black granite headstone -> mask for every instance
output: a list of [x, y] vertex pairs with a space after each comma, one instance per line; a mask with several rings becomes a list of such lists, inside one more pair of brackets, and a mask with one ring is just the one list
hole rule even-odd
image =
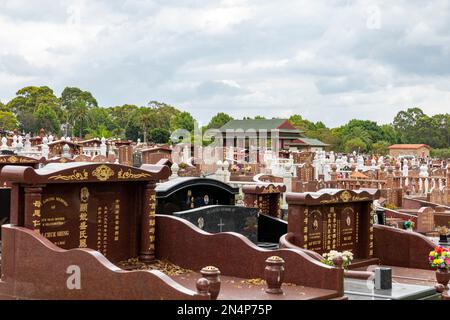
[[392, 287], [392, 268], [380, 267], [375, 269], [375, 289], [380, 290], [391, 289]]
[[209, 233], [230, 232], [235, 232], [243, 235], [253, 242], [257, 244], [258, 232], [258, 208], [249, 208], [237, 206], [215, 205], [210, 206], [205, 206], [185, 211], [175, 212], [173, 215], [187, 220], [201, 229]]

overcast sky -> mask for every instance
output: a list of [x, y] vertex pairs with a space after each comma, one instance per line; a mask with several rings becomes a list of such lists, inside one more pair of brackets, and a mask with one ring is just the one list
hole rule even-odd
[[450, 112], [450, 0], [359, 1], [355, 0], [221, 0], [130, 0], [70, 1], [48, 0], [0, 0], [0, 101], [9, 101], [18, 89], [28, 85], [48, 85], [59, 95], [65, 86], [76, 86], [92, 92], [102, 106], [129, 104], [145, 105], [150, 99], [169, 103], [189, 112], [204, 125], [218, 111], [224, 111], [236, 118], [246, 116], [287, 117], [296, 113], [314, 121], [323, 121], [329, 126], [340, 125], [353, 118], [368, 119], [384, 123], [390, 122], [398, 110], [419, 105], [428, 114]]

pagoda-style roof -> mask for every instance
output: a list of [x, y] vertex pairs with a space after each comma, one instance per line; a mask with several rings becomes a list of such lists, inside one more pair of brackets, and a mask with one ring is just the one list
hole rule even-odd
[[331, 146], [317, 139], [301, 137], [296, 139], [295, 140], [290, 142], [286, 142], [287, 145], [294, 146], [301, 146], [320, 147], [326, 147]]
[[236, 130], [240, 129], [245, 130], [253, 129], [257, 131], [260, 130], [268, 130], [269, 132], [272, 130], [277, 130], [283, 132], [297, 134], [301, 133], [301, 131], [293, 126], [288, 119], [247, 119], [243, 120], [231, 120], [220, 128], [220, 131], [225, 132], [228, 130]]
[[82, 182], [106, 182], [149, 181], [158, 181], [161, 179], [166, 179], [170, 174], [170, 170], [167, 166], [153, 165], [142, 165], [141, 169], [118, 164], [87, 163], [73, 162], [69, 163], [49, 164], [40, 169], [35, 169], [30, 167], [7, 165], [1, 171], [2, 180], [17, 183], [38, 184]]

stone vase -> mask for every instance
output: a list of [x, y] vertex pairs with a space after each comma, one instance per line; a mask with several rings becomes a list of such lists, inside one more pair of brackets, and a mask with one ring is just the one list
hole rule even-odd
[[438, 283], [443, 285], [446, 288], [444, 289], [448, 289], [448, 284], [450, 280], [450, 274], [448, 270], [447, 269], [443, 269], [439, 268], [436, 271], [436, 279]]
[[277, 256], [271, 256], [266, 261], [266, 266], [264, 272], [265, 279], [267, 284], [266, 292], [272, 294], [282, 294], [283, 292], [281, 288], [284, 278], [284, 267], [285, 261], [281, 258]]
[[207, 279], [209, 282], [209, 291], [211, 296], [211, 300], [216, 300], [219, 294], [221, 286], [220, 273], [221, 275], [220, 270], [216, 267], [212, 266], [208, 266], [203, 268], [200, 272], [203, 278]]

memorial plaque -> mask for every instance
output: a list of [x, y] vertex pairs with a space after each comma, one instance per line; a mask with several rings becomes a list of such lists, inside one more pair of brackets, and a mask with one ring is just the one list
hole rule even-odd
[[258, 210], [255, 208], [248, 208], [236, 206], [219, 206], [213, 205], [180, 212], [175, 212], [174, 215], [187, 220], [201, 229], [207, 232], [213, 233], [224, 232], [235, 232], [243, 235], [256, 244], [258, 235]]
[[289, 212], [288, 217], [288, 232], [294, 233], [295, 244], [300, 247], [323, 254], [331, 250], [344, 251], [350, 251], [358, 258], [367, 258], [373, 256], [373, 214], [372, 201], [378, 196], [379, 191], [372, 189], [363, 189], [354, 191], [334, 189], [324, 189], [316, 193], [288, 193], [286, 197]]
[[434, 231], [434, 210], [430, 207], [424, 207], [420, 208], [417, 214], [417, 230], [415, 231], [422, 233], [426, 233]]
[[89, 248], [100, 252], [111, 261], [115, 262], [138, 256], [151, 260], [155, 244], [155, 199], [154, 188], [157, 181], [167, 178], [170, 172], [167, 166], [148, 166], [143, 170], [116, 164], [67, 163], [48, 165], [42, 169], [25, 168], [16, 166], [6, 166], [1, 173], [3, 177], [13, 183], [12, 188], [13, 202], [23, 201], [23, 205], [16, 205], [12, 213], [12, 223], [37, 231], [62, 249]]

